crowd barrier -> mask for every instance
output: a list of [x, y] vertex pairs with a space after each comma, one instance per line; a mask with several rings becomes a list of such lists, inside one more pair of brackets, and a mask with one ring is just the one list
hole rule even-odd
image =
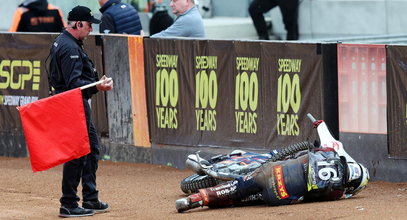
[[[16, 107], [48, 96], [49, 92], [47, 68], [46, 63], [50, 47], [57, 34], [15, 34], [5, 33], [0, 35], [0, 134], [0, 151], [2, 156], [28, 156], [24, 138], [21, 121]], [[104, 94], [100, 93], [93, 99], [92, 106], [95, 122], [100, 134], [106, 135], [108, 132], [107, 128], [106, 107]], [[94, 36], [86, 40], [85, 47], [98, 70], [103, 70], [102, 51], [102, 46]]]
[[[324, 63], [337, 59], [335, 51], [324, 48], [336, 48], [336, 44], [289, 44], [285, 43], [199, 40], [145, 39], [145, 60], [150, 126], [152, 143], [191, 146], [226, 146], [242, 148], [273, 149], [284, 147], [289, 143], [300, 142], [316, 136], [306, 114], [311, 113], [319, 118], [329, 118], [332, 109], [337, 109], [337, 96], [325, 97], [326, 91], [331, 93], [330, 87], [337, 83], [331, 80], [336, 74], [336, 69]], [[330, 120], [331, 126], [336, 132], [337, 120]]]
[[107, 92], [108, 108], [109, 134], [109, 141], [122, 144], [126, 144], [144, 147], [151, 147], [148, 129], [145, 82], [144, 77], [143, 38], [134, 36], [119, 36], [103, 36], [103, 44], [104, 70], [106, 74], [114, 79], [114, 90]]
[[[297, 43], [262, 41], [235, 41], [184, 39], [154, 39], [137, 36], [109, 35], [90, 35], [85, 42], [85, 49], [94, 63], [99, 75], [106, 74], [114, 79], [115, 87], [113, 91], [98, 94], [92, 101], [93, 116], [99, 134], [102, 138], [103, 154], [116, 161], [129, 161], [165, 164], [183, 168], [185, 155], [199, 149], [204, 149], [210, 154], [222, 149], [228, 150], [237, 148], [260, 151], [278, 149], [293, 143], [306, 140], [314, 141], [317, 136], [305, 114], [312, 113], [316, 118], [325, 119], [334, 136], [347, 145], [347, 150], [374, 172], [372, 178], [398, 181], [407, 180], [405, 172], [395, 168], [405, 164], [407, 160], [395, 160], [406, 158], [407, 113], [406, 106], [407, 68], [404, 58], [407, 53], [405, 46], [365, 45], [350, 45], [331, 43]], [[2, 33], [0, 40], [0, 155], [17, 157], [28, 156], [20, 120], [16, 107], [48, 96], [47, 59], [51, 43], [57, 34], [28, 34]]]

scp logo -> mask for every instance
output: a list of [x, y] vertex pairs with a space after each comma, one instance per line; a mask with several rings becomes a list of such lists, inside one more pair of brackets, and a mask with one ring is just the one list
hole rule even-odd
[[0, 65], [0, 89], [25, 90], [30, 83], [32, 85], [31, 90], [39, 90], [40, 76], [40, 61], [38, 60], [28, 61], [30, 60], [1, 60]]

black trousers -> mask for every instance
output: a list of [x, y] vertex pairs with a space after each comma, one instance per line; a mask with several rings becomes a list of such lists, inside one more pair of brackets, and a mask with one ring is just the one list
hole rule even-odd
[[96, 129], [92, 121], [91, 116], [91, 109], [87, 99], [83, 99], [85, 112], [91, 151], [89, 154], [77, 159], [75, 159], [65, 163], [63, 167], [62, 192], [62, 196], [60, 199], [61, 206], [64, 206], [69, 208], [73, 208], [78, 206], [78, 202], [80, 199], [77, 194], [77, 187], [82, 179], [82, 193], [83, 201], [90, 201], [98, 199], [98, 191], [96, 188], [96, 172], [98, 167], [98, 163], [100, 156], [99, 140], [98, 139]]
[[233, 205], [246, 205], [253, 201], [247, 200], [252, 196], [261, 194], [261, 198], [269, 205], [287, 205], [297, 201], [307, 193], [307, 172], [306, 168], [308, 163], [308, 153], [295, 159], [290, 159], [282, 161], [272, 162], [268, 162], [264, 164], [249, 175], [242, 177], [220, 184], [216, 186], [200, 190], [201, 195], [204, 197], [205, 205], [213, 208], [220, 207], [227, 207]]
[[299, 35], [298, 30], [298, 10], [299, 0], [253, 0], [249, 7], [249, 13], [253, 21], [255, 28], [260, 39], [268, 39], [267, 25], [264, 18], [263, 14], [275, 7], [279, 6], [283, 18], [283, 22], [287, 33], [286, 40], [298, 40]]

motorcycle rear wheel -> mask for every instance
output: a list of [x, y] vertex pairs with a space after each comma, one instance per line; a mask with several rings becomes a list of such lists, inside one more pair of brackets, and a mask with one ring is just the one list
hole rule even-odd
[[201, 176], [197, 174], [192, 174], [192, 175], [185, 178], [181, 181], [180, 185], [181, 189], [184, 193], [189, 195], [190, 194], [197, 193], [199, 189], [211, 187], [215, 186], [221, 183], [222, 181], [207, 175]]

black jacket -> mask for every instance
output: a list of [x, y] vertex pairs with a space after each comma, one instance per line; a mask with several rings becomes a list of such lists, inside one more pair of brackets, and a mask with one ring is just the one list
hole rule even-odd
[[50, 4], [48, 4], [47, 0], [37, 0], [35, 1], [24, 1], [19, 7], [16, 11], [13, 19], [13, 23], [9, 31], [14, 32], [61, 32], [65, 26], [61, 10], [55, 7]]
[[171, 26], [174, 22], [173, 18], [170, 16], [166, 10], [162, 10], [164, 11], [158, 11], [154, 13], [150, 21], [149, 28], [149, 32], [150, 36], [154, 34], [158, 33], [166, 29]]
[[[83, 86], [98, 81], [98, 75], [91, 60], [84, 51], [82, 45], [82, 41], [78, 40], [65, 30], [61, 35], [57, 37], [52, 46], [50, 54], [50, 82], [57, 94], [65, 91]], [[95, 86], [88, 89], [82, 90], [83, 98], [88, 99], [98, 91]]]

